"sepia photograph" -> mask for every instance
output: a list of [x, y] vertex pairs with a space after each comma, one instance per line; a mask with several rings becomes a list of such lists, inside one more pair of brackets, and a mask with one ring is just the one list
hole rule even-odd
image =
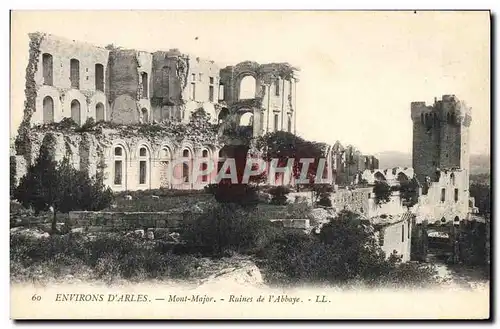
[[48, 10], [11, 10], [10, 15], [10, 318], [16, 320], [39, 319], [282, 319], [358, 320], [362, 319], [489, 320], [490, 316], [491, 235], [491, 13], [487, 10], [300, 11]]

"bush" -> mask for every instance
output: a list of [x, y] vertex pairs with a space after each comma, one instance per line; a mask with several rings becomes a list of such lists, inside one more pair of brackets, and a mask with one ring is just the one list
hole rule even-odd
[[234, 204], [221, 204], [209, 210], [190, 222], [185, 223], [183, 229], [183, 236], [187, 243], [205, 247], [207, 250], [212, 248], [216, 252], [221, 253], [228, 250], [242, 253], [246, 253], [258, 250], [268, 244], [274, 236], [275, 232], [270, 221], [262, 219], [258, 216], [256, 211], [250, 211]]
[[290, 189], [284, 186], [277, 186], [269, 189], [269, 193], [272, 197], [271, 202], [273, 204], [282, 205], [286, 205], [287, 203], [287, 196], [290, 192]]
[[325, 207], [332, 207], [332, 202], [329, 196], [330, 195], [322, 195], [317, 203], [317, 205]]
[[69, 234], [62, 236], [53, 236], [46, 238], [38, 238], [17, 234], [12, 234], [10, 243], [11, 269], [16, 270], [10, 273], [14, 278], [29, 279], [37, 272], [41, 272], [46, 276], [58, 277], [69, 267], [74, 275], [85, 269], [91, 270], [94, 278], [109, 281], [121, 278], [133, 280], [140, 280], [156, 278], [188, 279], [196, 276], [196, 269], [199, 265], [198, 259], [190, 255], [178, 255], [174, 254], [171, 247], [167, 247], [160, 241], [143, 241], [116, 234], [101, 234], [93, 240], [80, 234]]
[[92, 131], [96, 124], [96, 123], [94, 119], [95, 118], [89, 117], [81, 127], [74, 130], [77, 132], [87, 132]]
[[265, 264], [265, 279], [271, 284], [299, 284], [324, 283], [341, 285], [360, 282], [368, 286], [391, 285], [399, 285], [414, 286], [429, 284], [435, 281], [433, 269], [427, 266], [419, 266], [412, 264], [400, 264], [400, 257], [394, 253], [388, 258], [379, 246], [369, 225], [360, 219], [357, 215], [350, 212], [341, 212], [338, 218], [323, 226], [318, 236], [307, 235], [300, 232], [290, 232], [279, 236], [259, 255]]
[[233, 184], [222, 182], [218, 184], [211, 184], [206, 187], [205, 191], [212, 194], [215, 198], [217, 202], [225, 204], [236, 204], [242, 206], [251, 208], [256, 206], [259, 202], [259, 198], [258, 191], [257, 187], [247, 184]]

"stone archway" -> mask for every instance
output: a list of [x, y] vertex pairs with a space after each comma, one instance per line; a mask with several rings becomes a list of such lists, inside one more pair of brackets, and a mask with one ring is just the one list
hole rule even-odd
[[239, 93], [238, 98], [239, 100], [248, 99], [252, 99], [256, 97], [256, 87], [257, 83], [256, 78], [251, 75], [246, 75], [240, 80], [239, 85]]

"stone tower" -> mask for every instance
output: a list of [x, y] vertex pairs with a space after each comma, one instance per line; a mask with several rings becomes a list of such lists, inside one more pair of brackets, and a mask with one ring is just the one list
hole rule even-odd
[[413, 168], [418, 179], [422, 184], [427, 177], [433, 177], [437, 169], [464, 169], [466, 172], [466, 180], [468, 183], [469, 169], [469, 128], [471, 121], [471, 112], [469, 107], [462, 101], [453, 95], [444, 95], [441, 100], [435, 99], [433, 106], [428, 106], [423, 102], [411, 102], [411, 116], [413, 123]]

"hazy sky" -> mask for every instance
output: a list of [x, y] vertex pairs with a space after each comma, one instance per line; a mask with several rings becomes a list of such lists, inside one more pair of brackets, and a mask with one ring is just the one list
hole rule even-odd
[[390, 150], [412, 152], [412, 128], [410, 116], [410, 102], [425, 101], [429, 103], [445, 94], [454, 94], [472, 106], [471, 153], [490, 153], [490, 37], [489, 12], [315, 12], [202, 12], [128, 11], [108, 12], [102, 11], [12, 12], [12, 86], [11, 131], [15, 132], [22, 117], [24, 97], [24, 76], [28, 58], [28, 32], [40, 31], [103, 46], [112, 43], [123, 47], [151, 51], [173, 48], [216, 61], [221, 67], [247, 60], [261, 63], [286, 61], [300, 68], [300, 82], [297, 87], [297, 129], [299, 134], [309, 139], [331, 143], [340, 140], [344, 145], [353, 144], [366, 154]]

